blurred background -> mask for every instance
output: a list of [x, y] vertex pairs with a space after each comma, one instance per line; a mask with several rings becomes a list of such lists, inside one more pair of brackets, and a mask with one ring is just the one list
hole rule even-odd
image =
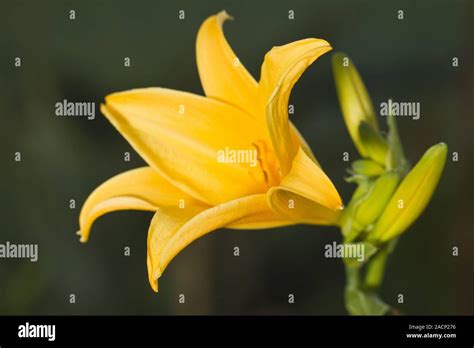
[[[326, 38], [336, 50], [348, 53], [357, 65], [376, 106], [388, 100], [421, 102], [421, 119], [399, 118], [400, 132], [407, 156], [414, 164], [429, 146], [442, 140], [448, 144], [450, 153], [440, 185], [425, 213], [400, 240], [397, 249], [390, 259], [381, 293], [383, 299], [408, 314], [474, 314], [474, 234], [471, 219], [474, 215], [473, 153], [474, 109], [473, 31], [474, 2], [469, 0], [328, 1], [275, 0], [269, 1], [72, 1], [58, 0], [45, 2], [13, 1], [0, 3], [0, 112], [1, 118], [0, 243], [39, 243], [39, 262], [0, 258], [0, 314], [345, 314], [343, 303], [344, 273], [341, 260], [324, 258], [324, 245], [340, 240], [339, 230], [330, 227], [300, 226], [258, 231], [221, 230], [199, 239], [177, 256], [160, 279], [160, 293], [153, 293], [148, 283], [146, 269], [146, 239], [151, 213], [127, 211], [108, 214], [94, 224], [90, 241], [85, 246], [77, 241], [78, 217], [82, 203], [96, 186], [116, 174], [145, 164], [116, 130], [97, 112], [96, 120], [55, 116], [55, 103], [63, 100], [100, 103], [108, 93], [140, 87], [160, 86], [203, 94], [195, 62], [195, 37], [200, 24], [209, 16], [225, 8], [236, 20], [225, 24], [226, 37], [244, 65], [257, 79], [264, 54], [273, 46], [308, 37]], [[292, 117], [347, 203], [355, 186], [343, 181], [348, 164], [342, 160], [346, 150], [354, 160], [358, 156], [342, 121], [332, 76], [329, 52], [309, 68], [294, 89], [290, 102], [296, 109]], [[459, 162], [451, 161], [451, 152], [459, 152]], [[397, 294], [404, 294], [404, 304], [396, 304]], [[180, 293], [186, 295], [186, 304], [177, 302]], [[124, 67], [124, 57], [131, 57], [131, 67]], [[21, 152], [21, 162], [14, 162], [14, 152]], [[21, 57], [21, 68], [14, 67], [15, 57]], [[178, 19], [178, 10], [185, 10], [185, 20]], [[123, 161], [126, 151], [131, 152], [131, 162]], [[240, 257], [233, 256], [233, 247], [240, 247]], [[452, 256], [452, 247], [459, 247], [459, 257]], [[131, 247], [131, 256], [124, 256], [124, 247]], [[459, 67], [452, 67], [453, 56], [459, 59]], [[289, 293], [295, 296], [295, 304], [288, 304]], [[397, 10], [404, 10], [404, 19], [399, 21]], [[76, 20], [69, 19], [70, 9], [75, 11]], [[76, 201], [76, 209], [69, 208], [71, 198]], [[290, 10], [294, 11], [294, 21], [287, 18]], [[70, 304], [70, 294], [75, 294], [75, 304]]]

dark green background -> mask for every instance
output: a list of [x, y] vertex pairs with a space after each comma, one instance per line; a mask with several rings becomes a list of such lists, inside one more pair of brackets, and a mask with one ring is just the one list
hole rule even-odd
[[[342, 299], [344, 276], [341, 260], [323, 258], [324, 245], [340, 238], [337, 228], [302, 226], [259, 231], [221, 231], [204, 236], [180, 253], [160, 279], [160, 293], [152, 293], [146, 274], [146, 235], [151, 213], [119, 212], [104, 216], [95, 223], [89, 243], [82, 246], [75, 234], [80, 206], [95, 187], [113, 175], [144, 164], [118, 132], [99, 114], [93, 122], [83, 118], [61, 118], [54, 116], [54, 103], [64, 100], [101, 102], [108, 93], [140, 87], [161, 86], [202, 94], [195, 62], [195, 37], [200, 24], [207, 17], [225, 8], [236, 20], [225, 24], [226, 36], [243, 63], [256, 78], [264, 55], [271, 47], [307, 37], [325, 38], [338, 50], [346, 51], [356, 63], [377, 106], [388, 99], [421, 102], [421, 120], [400, 119], [400, 131], [407, 155], [413, 164], [431, 144], [442, 141], [459, 154], [459, 162], [453, 164], [450, 154], [440, 185], [428, 209], [401, 239], [395, 254], [390, 259], [381, 295], [388, 303], [395, 304], [397, 294], [404, 294], [405, 303], [397, 307], [407, 314], [474, 314], [474, 232], [472, 227], [474, 186], [472, 181], [473, 165], [473, 1], [185, 1], [56, 1], [2, 1], [0, 8], [0, 110], [1, 119], [0, 168], [1, 219], [0, 242], [39, 243], [39, 262], [0, 259], [0, 314], [345, 314]], [[328, 54], [319, 59], [303, 76], [290, 97], [296, 111], [292, 117], [347, 203], [354, 187], [343, 180], [346, 165], [341, 154], [347, 150], [354, 160], [357, 156], [340, 115]], [[460, 66], [454, 69], [450, 64], [453, 56], [459, 57]], [[14, 57], [22, 57], [22, 68], [13, 67]], [[131, 68], [123, 68], [123, 57], [131, 57]], [[123, 153], [131, 150], [132, 162], [124, 162]], [[186, 304], [178, 304], [178, 293], [186, 294]], [[241, 257], [233, 257], [233, 246], [240, 246]], [[69, 199], [77, 200], [77, 209], [69, 210]], [[178, 20], [179, 9], [186, 10], [186, 20]], [[295, 304], [287, 304], [288, 293], [295, 294]], [[404, 10], [405, 20], [397, 20], [397, 9]], [[132, 256], [124, 257], [123, 248], [130, 245]], [[76, 10], [76, 21], [69, 20], [69, 9]], [[15, 151], [22, 153], [22, 162], [14, 162]], [[453, 246], [459, 247], [459, 257], [451, 256]], [[295, 10], [295, 20], [288, 20], [288, 10]], [[70, 293], [76, 294], [76, 304], [69, 304]]]

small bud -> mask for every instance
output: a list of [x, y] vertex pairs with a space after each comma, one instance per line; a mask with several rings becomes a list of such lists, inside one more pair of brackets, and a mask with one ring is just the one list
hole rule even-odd
[[382, 165], [386, 166], [387, 162], [387, 157], [389, 153], [389, 148], [388, 144], [385, 139], [381, 136], [379, 132], [370, 125], [364, 121], [360, 122], [358, 129], [360, 140], [366, 150], [367, 153], [365, 157], [368, 157]]
[[368, 232], [373, 228], [374, 224], [380, 216], [391, 198], [401, 179], [401, 175], [397, 172], [386, 172], [377, 178], [369, 179], [367, 178], [359, 181], [358, 186], [349, 204], [346, 208], [340, 220], [340, 226], [347, 242], [352, 242], [364, 231]]
[[[443, 142], [433, 146], [427, 151], [416, 165], [408, 174], [401, 183], [393, 195], [388, 204], [374, 228], [369, 235], [369, 240], [385, 242], [396, 237], [402, 233], [417, 219], [429, 202], [434, 191], [438, 183], [445, 164], [447, 152], [447, 146]], [[398, 203], [401, 199], [404, 203], [403, 209], [399, 209]]]
[[384, 270], [386, 265], [387, 259], [390, 252], [389, 248], [384, 248], [374, 256], [368, 266], [366, 271], [364, 284], [366, 289], [375, 289], [379, 288], [382, 282], [384, 274]]
[[357, 160], [352, 163], [352, 170], [357, 174], [363, 175], [369, 177], [377, 176], [383, 174], [385, 171], [383, 167], [377, 163], [371, 160], [361, 159], [363, 160]]
[[354, 218], [354, 213], [358, 205], [362, 203], [372, 188], [374, 181], [365, 179], [358, 182], [358, 187], [354, 192], [352, 198], [347, 207], [345, 207], [341, 216], [339, 223], [346, 241], [351, 243], [362, 231], [362, 227], [355, 223]]
[[380, 216], [393, 194], [393, 193], [397, 187], [400, 180], [400, 174], [393, 172], [389, 172], [378, 177], [366, 198], [357, 206], [354, 213], [354, 220], [364, 228], [377, 220]]
[[364, 157], [368, 157], [368, 152], [360, 138], [359, 131], [359, 124], [364, 121], [371, 126], [378, 134], [379, 130], [372, 103], [368, 93], [358, 72], [353, 62], [344, 53], [337, 53], [332, 56], [332, 63], [335, 82], [342, 113], [347, 127], [351, 137], [360, 154]]

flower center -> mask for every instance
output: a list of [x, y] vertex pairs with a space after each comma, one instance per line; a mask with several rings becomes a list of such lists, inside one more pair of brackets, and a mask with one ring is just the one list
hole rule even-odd
[[278, 185], [281, 180], [281, 177], [279, 165], [272, 148], [270, 144], [263, 140], [259, 139], [251, 144], [257, 149], [257, 160], [266, 184], [268, 188]]

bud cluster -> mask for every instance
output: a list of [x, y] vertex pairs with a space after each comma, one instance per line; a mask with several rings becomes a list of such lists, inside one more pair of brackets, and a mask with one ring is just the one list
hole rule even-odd
[[387, 258], [394, 248], [398, 237], [414, 223], [428, 204], [441, 176], [447, 156], [447, 146], [443, 143], [439, 143], [429, 148], [415, 166], [410, 170], [402, 148], [394, 115], [387, 115], [388, 131], [386, 137], [380, 130], [371, 100], [362, 80], [352, 61], [345, 54], [336, 53], [332, 59], [335, 82], [344, 121], [351, 137], [362, 159], [355, 160], [348, 170], [350, 176], [346, 180], [358, 185], [352, 196], [339, 221], [345, 243], [361, 244], [372, 250], [361, 264], [345, 258], [347, 283], [345, 295], [346, 307], [351, 314], [362, 315], [367, 314], [378, 315], [387, 313], [391, 308], [377, 297], [375, 292], [381, 283]]

